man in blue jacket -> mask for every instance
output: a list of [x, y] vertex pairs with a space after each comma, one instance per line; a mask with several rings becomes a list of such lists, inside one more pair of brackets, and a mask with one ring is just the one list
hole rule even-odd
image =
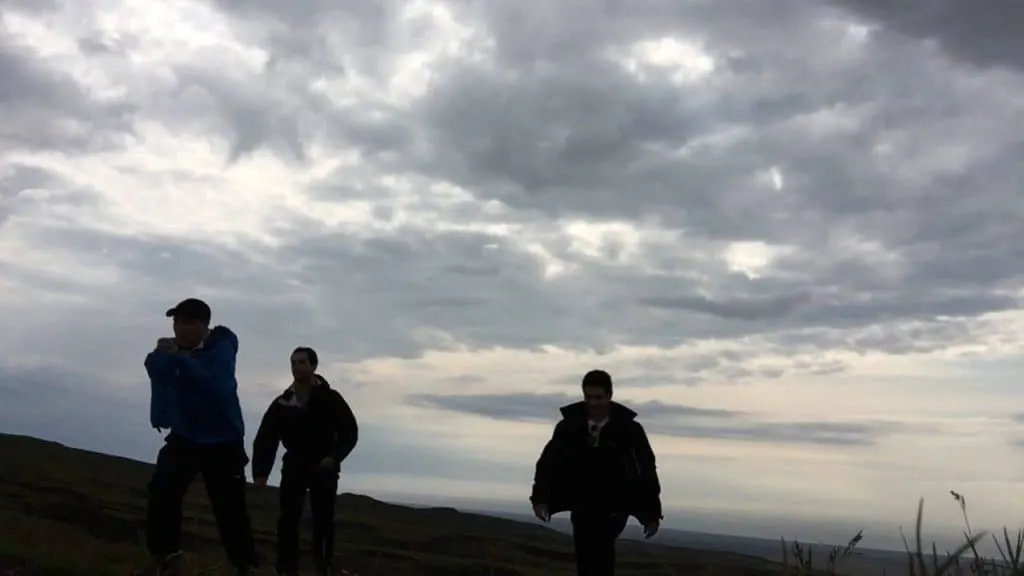
[[166, 316], [173, 319], [174, 338], [159, 338], [156, 348], [146, 356], [145, 364], [151, 383], [151, 423], [157, 430], [170, 429], [158, 456], [155, 470], [148, 486], [147, 545], [161, 576], [180, 574], [182, 508], [184, 495], [195, 476], [201, 473], [212, 508], [222, 543], [237, 574], [248, 575], [256, 562], [250, 519], [247, 510], [245, 468], [249, 460], [244, 448], [244, 427], [235, 374], [238, 339], [231, 330], [223, 326], [210, 327], [211, 309], [205, 302], [190, 297], [167, 311]]

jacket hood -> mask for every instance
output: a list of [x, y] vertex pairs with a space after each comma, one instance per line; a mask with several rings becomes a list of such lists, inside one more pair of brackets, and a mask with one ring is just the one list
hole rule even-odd
[[229, 328], [222, 325], [217, 325], [211, 329], [207, 337], [206, 342], [212, 345], [213, 344], [222, 341], [227, 341], [237, 354], [239, 345], [238, 336]]
[[[560, 411], [564, 419], [586, 419], [586, 407], [585, 402], [580, 401], [560, 407]], [[619, 420], [633, 420], [637, 417], [637, 413], [628, 407], [617, 402], [612, 401], [610, 404], [610, 417]]]

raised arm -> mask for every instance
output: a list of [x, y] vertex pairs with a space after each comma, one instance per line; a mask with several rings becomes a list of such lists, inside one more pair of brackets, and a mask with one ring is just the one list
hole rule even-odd
[[172, 356], [172, 362], [186, 380], [195, 384], [189, 389], [219, 405], [226, 405], [237, 393], [237, 383], [235, 375], [237, 349], [232, 341], [223, 337], [212, 344], [210, 349], [201, 354], [178, 353]]
[[159, 349], [155, 349], [148, 353], [143, 364], [151, 381], [157, 381], [161, 380], [171, 373], [172, 367], [171, 353]]
[[181, 422], [178, 407], [180, 403], [178, 382], [169, 352], [164, 350], [156, 349], [147, 354], [144, 364], [150, 381], [151, 396], [149, 409], [151, 426], [158, 431], [180, 428]]

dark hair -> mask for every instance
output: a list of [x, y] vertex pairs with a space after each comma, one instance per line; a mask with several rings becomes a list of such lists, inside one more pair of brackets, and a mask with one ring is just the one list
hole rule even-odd
[[607, 395], [611, 396], [613, 387], [612, 379], [609, 373], [603, 370], [591, 370], [585, 374], [582, 380], [582, 388], [593, 387], [600, 387]]
[[306, 356], [310, 364], [314, 370], [318, 367], [318, 356], [315, 350], [310, 347], [301, 346], [293, 349], [292, 355], [299, 353], [305, 353]]

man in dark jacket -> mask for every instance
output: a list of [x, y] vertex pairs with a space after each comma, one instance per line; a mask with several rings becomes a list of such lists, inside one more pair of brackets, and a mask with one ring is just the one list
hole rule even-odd
[[238, 575], [249, 574], [256, 561], [246, 500], [245, 467], [249, 461], [244, 446], [244, 427], [235, 374], [238, 339], [230, 329], [220, 325], [210, 329], [211, 309], [205, 302], [191, 297], [167, 311], [166, 316], [173, 319], [174, 338], [159, 338], [156, 349], [147, 355], [145, 362], [151, 385], [150, 423], [158, 430], [169, 429], [148, 487], [147, 546], [160, 575], [178, 575], [180, 570], [182, 509], [183, 497], [196, 474], [202, 474], [222, 543]]
[[578, 576], [613, 576], [615, 567], [615, 543], [632, 514], [643, 525], [645, 538], [653, 537], [658, 530], [662, 516], [660, 489], [654, 454], [643, 427], [635, 420], [637, 413], [612, 400], [612, 379], [606, 371], [594, 370], [584, 376], [582, 384], [584, 400], [561, 408], [562, 419], [556, 426], [537, 463], [531, 499], [535, 515], [546, 523], [553, 514], [570, 510]]
[[280, 507], [277, 529], [277, 571], [283, 575], [297, 574], [299, 561], [299, 525], [307, 490], [309, 494], [313, 523], [313, 541], [314, 561], [318, 575], [330, 575], [333, 556], [334, 534], [334, 507], [341, 464], [356, 446], [358, 439], [358, 425], [351, 409], [340, 393], [332, 389], [326, 380], [315, 373], [318, 363], [317, 353], [311, 348], [299, 347], [292, 353], [291, 362], [294, 383], [270, 404], [263, 418], [254, 442], [253, 455], [253, 474], [257, 485], [265, 485], [274, 463], [279, 443], [285, 447], [279, 493]]

